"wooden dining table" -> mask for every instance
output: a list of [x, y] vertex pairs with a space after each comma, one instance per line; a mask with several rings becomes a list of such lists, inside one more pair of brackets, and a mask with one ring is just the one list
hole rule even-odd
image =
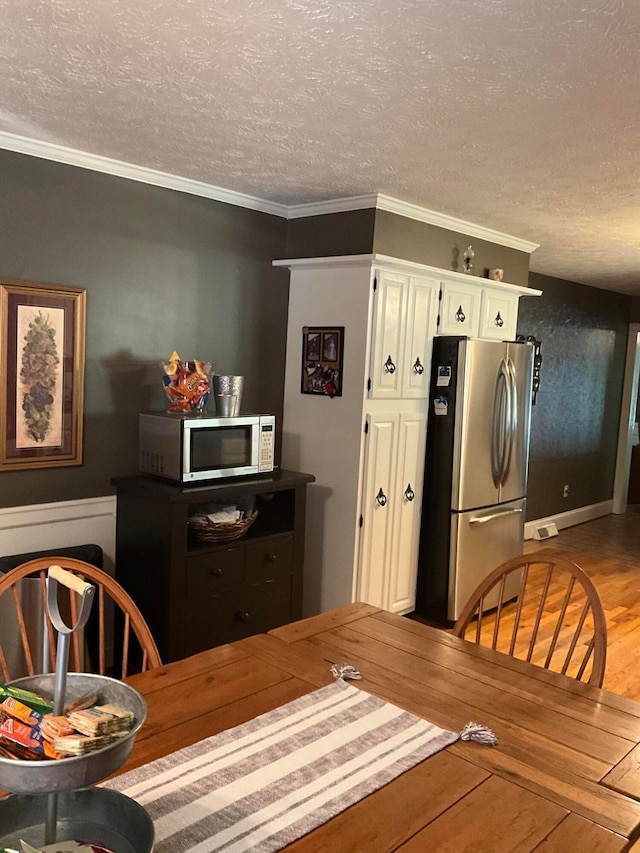
[[285, 848], [289, 853], [423, 851], [523, 851], [609, 853], [634, 849], [640, 830], [640, 703], [482, 648], [414, 620], [357, 603], [253, 636], [132, 677], [130, 681], [146, 698], [149, 713], [123, 772], [251, 719], [332, 682], [331, 664], [345, 662], [360, 671], [361, 680], [349, 683], [456, 733], [470, 720], [490, 727], [499, 740], [495, 746], [457, 740]]

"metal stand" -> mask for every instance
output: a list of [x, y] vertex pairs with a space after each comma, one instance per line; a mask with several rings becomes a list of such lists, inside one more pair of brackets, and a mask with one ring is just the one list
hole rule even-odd
[[[64, 708], [68, 667], [70, 635], [85, 626], [91, 610], [96, 587], [81, 580], [76, 576], [57, 567], [52, 567], [48, 572], [47, 607], [51, 621], [58, 632], [58, 636], [53, 714], [62, 715]], [[74, 626], [67, 626], [60, 613], [57, 594], [59, 581], [82, 596], [79, 615]], [[57, 828], [57, 815], [58, 793], [50, 793], [47, 797], [47, 810], [45, 828], [45, 843], [50, 844], [56, 842]]]

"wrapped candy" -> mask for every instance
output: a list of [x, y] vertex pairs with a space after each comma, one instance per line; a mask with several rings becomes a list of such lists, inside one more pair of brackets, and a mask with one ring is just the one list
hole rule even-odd
[[4, 701], [6, 698], [11, 697], [30, 707], [35, 711], [42, 715], [52, 712], [53, 704], [48, 700], [31, 691], [12, 685], [7, 685], [0, 683], [0, 702]]
[[35, 711], [30, 707], [16, 699], [12, 697], [8, 697], [0, 704], [0, 708], [6, 712], [10, 716], [30, 726], [37, 725], [42, 719], [42, 715]]
[[203, 413], [206, 409], [210, 393], [211, 377], [213, 371], [211, 363], [196, 360], [188, 361], [182, 361], [175, 350], [167, 361], [162, 361], [163, 376], [162, 378], [164, 391], [168, 401], [167, 412], [190, 413]]

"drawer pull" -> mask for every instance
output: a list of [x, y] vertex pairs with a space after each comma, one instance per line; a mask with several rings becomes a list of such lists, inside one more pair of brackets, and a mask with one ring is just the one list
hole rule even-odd
[[277, 561], [277, 555], [273, 553], [266, 553], [264, 557], [265, 562], [274, 563]]
[[223, 574], [223, 570], [221, 567], [217, 566], [215, 567], [211, 567], [209, 570], [209, 574], [212, 576], [220, 576]]
[[381, 507], [385, 506], [387, 502], [387, 497], [384, 493], [382, 489], [383, 488], [380, 488], [378, 493], [376, 496], [376, 500]]
[[236, 615], [237, 620], [244, 623], [248, 622], [250, 619], [250, 613], [245, 609], [241, 609], [243, 610], [238, 611]]

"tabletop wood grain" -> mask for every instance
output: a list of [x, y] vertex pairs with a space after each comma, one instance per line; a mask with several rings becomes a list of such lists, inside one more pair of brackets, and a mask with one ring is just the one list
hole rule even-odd
[[598, 851], [614, 853], [630, 850], [640, 833], [640, 704], [462, 641], [447, 633], [360, 603], [326, 613], [133, 677], [130, 681], [146, 697], [149, 712], [132, 754], [120, 773], [241, 723], [333, 681], [330, 663], [346, 662], [358, 668], [363, 680], [350, 683], [455, 732], [471, 720], [490, 726], [500, 739], [495, 748], [459, 740], [286, 848], [289, 853], [419, 851], [542, 851]]

